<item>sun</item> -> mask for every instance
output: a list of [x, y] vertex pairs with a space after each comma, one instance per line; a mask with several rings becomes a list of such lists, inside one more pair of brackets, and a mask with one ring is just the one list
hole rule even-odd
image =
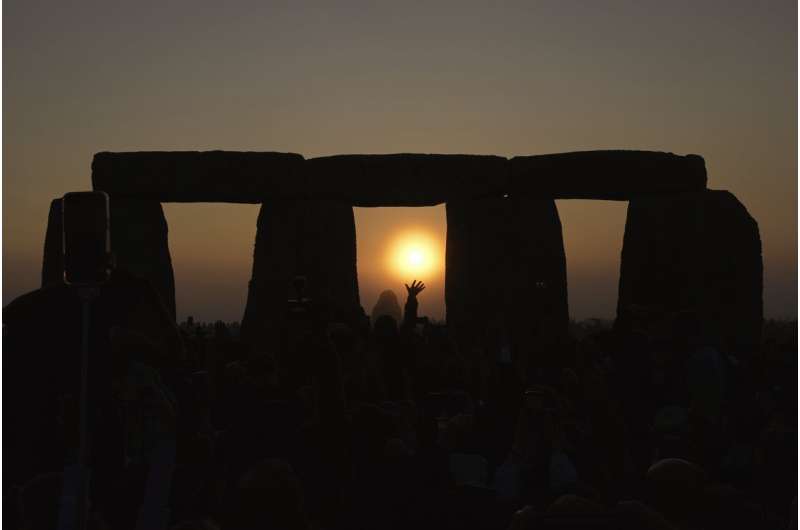
[[425, 279], [441, 267], [441, 252], [435, 239], [424, 232], [411, 231], [398, 235], [391, 244], [388, 256], [388, 264], [391, 271], [406, 282], [412, 279]]

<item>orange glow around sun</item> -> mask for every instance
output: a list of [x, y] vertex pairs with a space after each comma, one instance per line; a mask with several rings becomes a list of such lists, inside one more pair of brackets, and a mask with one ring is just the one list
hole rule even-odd
[[443, 245], [432, 236], [422, 231], [410, 231], [400, 234], [391, 241], [387, 257], [387, 264], [390, 271], [396, 276], [404, 281], [409, 282], [414, 279], [425, 280], [441, 269], [443, 262], [442, 249]]

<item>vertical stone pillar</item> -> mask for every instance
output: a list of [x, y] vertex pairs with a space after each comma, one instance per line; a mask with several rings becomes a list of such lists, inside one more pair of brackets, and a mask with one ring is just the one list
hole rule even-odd
[[[509, 279], [508, 248], [512, 245], [511, 214], [508, 200], [503, 198], [450, 200], [446, 205], [446, 218], [447, 222], [445, 266], [445, 290], [446, 318], [449, 329], [461, 348], [482, 348], [497, 337], [488, 337], [505, 317], [507, 292], [506, 283]], [[474, 357], [478, 352], [463, 352]]]
[[567, 282], [567, 269], [561, 224], [555, 201], [551, 199], [517, 198], [510, 199], [513, 215], [513, 224], [517, 243], [509, 249], [510, 261], [511, 315], [523, 343], [539, 350], [538, 355], [557, 355], [559, 345], [567, 337], [569, 320]]
[[110, 200], [110, 215], [111, 247], [115, 257], [117, 268], [124, 269], [149, 281], [161, 297], [170, 314], [175, 317], [176, 313], [174, 276], [168, 244], [168, 228], [161, 204], [159, 201], [123, 198], [112, 196]]
[[681, 311], [694, 311], [700, 316], [704, 334], [730, 351], [747, 352], [759, 345], [763, 316], [763, 271], [760, 236], [757, 223], [735, 196], [726, 191], [709, 190], [633, 199], [629, 203], [622, 254], [616, 326], [624, 330], [641, 311], [669, 314]]
[[264, 203], [259, 213], [253, 261], [253, 269], [242, 326], [242, 337], [249, 342], [255, 343], [280, 328], [287, 309], [287, 300], [295, 296], [291, 281], [297, 274], [307, 277], [307, 297], [328, 307], [333, 319], [351, 323], [360, 310], [357, 278], [355, 225], [352, 206], [343, 202], [324, 200], [278, 200]]
[[518, 198], [485, 198], [447, 202], [446, 284], [445, 291], [448, 325], [462, 348], [472, 349], [485, 347], [497, 339], [496, 334], [504, 321], [513, 348], [517, 353], [516, 365], [525, 373], [529, 361], [541, 364], [545, 359], [529, 359], [527, 353], [542, 354], [566, 336], [568, 321], [566, 278], [566, 263], [559, 217], [553, 200]]
[[44, 287], [61, 284], [64, 280], [63, 273], [64, 262], [63, 255], [63, 245], [62, 206], [61, 197], [51, 201], [49, 212], [44, 245], [41, 284]]

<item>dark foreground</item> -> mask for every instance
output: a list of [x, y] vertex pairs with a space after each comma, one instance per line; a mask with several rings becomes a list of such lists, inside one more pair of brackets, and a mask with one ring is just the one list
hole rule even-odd
[[[172, 325], [147, 289], [131, 281], [114, 283], [93, 303], [89, 365], [90, 528], [273, 529], [314, 528], [324, 529], [727, 528], [797, 528], [797, 323], [766, 322], [761, 350], [736, 354], [719, 350], [692, 313], [657, 315], [628, 331], [578, 325], [571, 341], [551, 345], [559, 351], [511, 347], [506, 329], [487, 324], [485, 339], [465, 350], [456, 346], [446, 328], [417, 318], [414, 285], [403, 317], [384, 316], [349, 326], [329, 322], [323, 309], [310, 302], [292, 302], [279, 335], [258, 346], [246, 346], [225, 326]], [[62, 471], [78, 458], [81, 317], [79, 300], [64, 287], [27, 294], [4, 309], [3, 524], [9, 528], [55, 528], [64, 492], [71, 488]]]

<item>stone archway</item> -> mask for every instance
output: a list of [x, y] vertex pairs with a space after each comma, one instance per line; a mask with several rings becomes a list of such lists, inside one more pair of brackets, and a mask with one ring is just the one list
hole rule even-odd
[[[555, 335], [565, 332], [568, 319], [566, 273], [561, 227], [553, 200], [564, 198], [630, 200], [623, 247], [617, 320], [624, 323], [631, 305], [646, 304], [699, 311], [729, 344], [744, 348], [758, 341], [762, 316], [761, 248], [757, 224], [730, 192], [707, 190], [705, 164], [700, 156], [638, 151], [597, 151], [505, 158], [494, 156], [405, 154], [387, 155], [341, 155], [309, 159], [293, 153], [208, 151], [96, 153], [92, 166], [92, 187], [111, 196], [112, 245], [119, 265], [150, 280], [174, 315], [174, 281], [161, 202], [233, 202], [262, 204], [255, 246], [253, 272], [245, 315], [246, 327], [257, 328], [286, 302], [288, 276], [302, 270], [312, 276], [311, 287], [334, 302], [342, 319], [359, 311], [352, 206], [425, 206], [447, 203], [448, 223], [446, 277], [447, 321], [457, 334], [467, 335], [467, 330], [486, 318], [483, 310], [520, 316], [519, 329], [543, 329]], [[43, 267], [43, 284], [60, 281], [60, 204], [54, 200], [49, 220]], [[490, 274], [513, 278], [517, 290], [492, 292], [471, 289], [475, 281]], [[494, 250], [477, 252], [483, 246]]]

